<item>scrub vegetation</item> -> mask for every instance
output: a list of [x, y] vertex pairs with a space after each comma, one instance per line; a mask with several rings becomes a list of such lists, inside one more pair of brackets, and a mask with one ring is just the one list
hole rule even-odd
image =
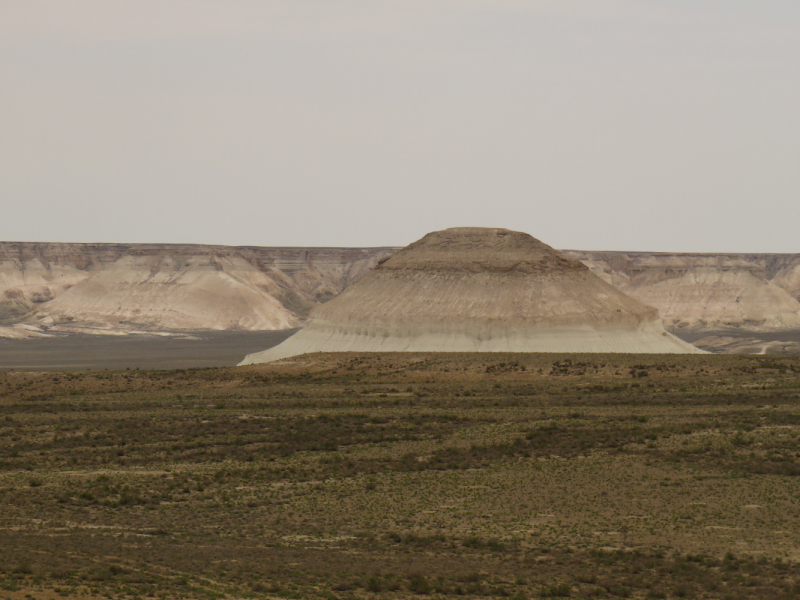
[[0, 599], [61, 598], [425, 598], [651, 598], [788, 599], [800, 595], [800, 356], [433, 354], [320, 354], [254, 367], [165, 371], [1, 372], [0, 380]]

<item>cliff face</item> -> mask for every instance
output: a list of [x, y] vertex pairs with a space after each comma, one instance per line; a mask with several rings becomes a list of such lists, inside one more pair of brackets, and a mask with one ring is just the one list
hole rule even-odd
[[567, 255], [580, 260], [598, 275], [624, 292], [658, 309], [666, 326], [673, 329], [710, 330], [741, 328], [757, 331], [800, 329], [800, 254], [692, 254], [674, 253], [565, 251]]
[[281, 248], [180, 245], [6, 243], [0, 243], [0, 326], [27, 323], [57, 330], [126, 330], [236, 329], [247, 330], [285, 329], [299, 326], [312, 307], [333, 297], [370, 270], [379, 260], [394, 250], [389, 248], [348, 249], [332, 248]]
[[[36, 335], [36, 329], [18, 326], [24, 323], [58, 331], [122, 331], [126, 330], [237, 329], [250, 330], [294, 328], [302, 325], [311, 309], [339, 294], [398, 248], [301, 248], [237, 247], [194, 245], [22, 243], [0, 242], [0, 337]], [[760, 331], [800, 328], [800, 254], [694, 254], [631, 252], [564, 251], [568, 257], [582, 261], [590, 270], [628, 295], [657, 308], [666, 326], [673, 329], [708, 330], [743, 328]]]

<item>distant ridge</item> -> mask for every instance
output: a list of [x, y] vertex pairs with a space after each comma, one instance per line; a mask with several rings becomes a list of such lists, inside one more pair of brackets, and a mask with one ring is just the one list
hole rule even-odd
[[[269, 330], [302, 327], [311, 309], [333, 298], [372, 269], [378, 261], [401, 249], [393, 247], [359, 248], [226, 246], [194, 244], [153, 244], [0, 242], [0, 338], [37, 336], [52, 333], [95, 333], [156, 332], [212, 329], [231, 330]], [[668, 331], [719, 331], [744, 329], [755, 332], [800, 331], [800, 254], [674, 253], [568, 250], [559, 254], [584, 263], [597, 275], [626, 294], [658, 309]]]
[[682, 330], [691, 331], [741, 329], [759, 332], [800, 330], [800, 254], [726, 254], [574, 251], [563, 253], [590, 266], [593, 272], [627, 294], [657, 308], [665, 324], [671, 331]]
[[379, 259], [393, 252], [395, 248], [287, 248], [214, 246], [191, 244], [79, 244], [0, 242], [0, 328], [0, 337], [32, 335], [39, 333], [111, 333], [196, 330], [272, 330], [298, 328], [313, 307], [332, 298], [372, 268]]
[[624, 294], [592, 273], [584, 264], [560, 253], [526, 233], [490, 228], [454, 228], [432, 233], [378, 263], [377, 267], [333, 300], [314, 309], [305, 329], [275, 348], [248, 356], [242, 364], [265, 362], [309, 352], [352, 351], [476, 351], [687, 353], [700, 351], [665, 332], [656, 310]]

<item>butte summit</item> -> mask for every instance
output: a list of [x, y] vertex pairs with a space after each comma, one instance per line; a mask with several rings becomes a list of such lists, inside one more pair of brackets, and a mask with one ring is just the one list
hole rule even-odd
[[494, 228], [453, 228], [431, 233], [380, 262], [377, 267], [332, 300], [314, 309], [305, 328], [278, 346], [246, 357], [241, 364], [261, 363], [313, 352], [520, 352], [698, 353], [702, 351], [666, 332], [656, 309], [628, 296], [602, 280], [580, 262], [567, 257], [526, 233]]

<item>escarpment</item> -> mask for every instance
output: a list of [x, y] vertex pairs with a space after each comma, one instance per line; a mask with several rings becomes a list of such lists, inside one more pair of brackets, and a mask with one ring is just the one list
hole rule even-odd
[[222, 329], [258, 330], [297, 328], [313, 307], [335, 296], [364, 274], [393, 249], [280, 248], [136, 244], [48, 244], [0, 242], [0, 326], [24, 323], [58, 331], [78, 331], [91, 332], [132, 329], [145, 330]]
[[244, 364], [268, 361], [309, 352], [351, 351], [610, 352], [698, 352], [695, 348], [665, 332], [655, 309], [627, 296], [595, 275], [585, 265], [562, 254], [525, 233], [489, 228], [455, 228], [434, 232], [392, 255], [336, 298], [312, 310], [308, 326], [279, 346], [247, 357]]
[[742, 329], [760, 332], [800, 330], [800, 254], [708, 254], [629, 252], [567, 251], [554, 254], [529, 242], [527, 258], [520, 259], [518, 247], [483, 258], [478, 248], [463, 240], [457, 250], [464, 258], [455, 262], [446, 252], [456, 252], [455, 244], [421, 256], [394, 255], [398, 248], [233, 247], [184, 244], [80, 244], [0, 242], [0, 337], [27, 336], [48, 331], [93, 333], [198, 329], [264, 330], [302, 327], [312, 309], [336, 297], [381, 262], [379, 271], [392, 270], [406, 277], [433, 269], [441, 276], [467, 271], [488, 275], [545, 272], [549, 270], [580, 270], [581, 263], [623, 293], [656, 308], [669, 331], [716, 331]]
[[703, 330], [746, 329], [754, 331], [800, 330], [800, 255], [784, 254], [712, 254], [566, 251], [567, 255], [584, 263], [596, 274], [627, 294], [657, 308], [667, 328], [674, 330]]

